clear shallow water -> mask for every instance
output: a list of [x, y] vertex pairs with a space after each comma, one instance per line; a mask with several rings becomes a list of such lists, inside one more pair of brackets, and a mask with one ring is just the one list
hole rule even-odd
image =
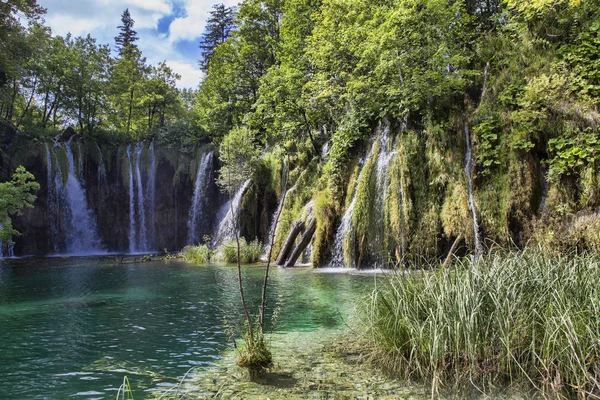
[[[0, 398], [52, 399], [72, 396], [83, 399], [100, 398], [113, 398], [125, 375], [129, 377], [139, 399], [148, 391], [173, 385], [192, 367], [201, 370], [216, 364], [229, 347], [227, 328], [241, 317], [235, 267], [214, 265], [197, 267], [173, 261], [115, 265], [110, 258], [72, 258], [68, 259], [21, 259], [0, 265]], [[269, 291], [270, 304], [278, 309], [276, 332], [314, 332], [321, 329], [336, 329], [342, 325], [356, 298], [369, 291], [373, 284], [374, 276], [316, 273], [308, 269], [272, 270]], [[253, 311], [257, 310], [264, 267], [246, 267], [244, 271]]]

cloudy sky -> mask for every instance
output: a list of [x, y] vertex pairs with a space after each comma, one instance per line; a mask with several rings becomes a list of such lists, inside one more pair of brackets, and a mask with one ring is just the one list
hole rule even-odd
[[48, 10], [45, 19], [55, 35], [64, 35], [70, 32], [76, 36], [85, 36], [89, 33], [101, 43], [110, 45], [114, 49], [114, 38], [118, 33], [117, 26], [121, 23], [120, 18], [123, 11], [128, 7], [135, 22], [135, 28], [140, 39], [138, 45], [150, 64], [155, 64], [164, 60], [182, 77], [177, 86], [195, 88], [198, 84], [202, 75], [197, 65], [200, 54], [198, 46], [200, 37], [204, 30], [205, 22], [214, 4], [223, 3], [228, 6], [236, 5], [238, 0], [38, 0], [39, 4]]

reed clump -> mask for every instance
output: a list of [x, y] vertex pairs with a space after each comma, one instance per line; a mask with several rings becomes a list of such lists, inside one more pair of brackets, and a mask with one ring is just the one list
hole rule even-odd
[[551, 256], [539, 251], [526, 250], [518, 252], [485, 255], [479, 258], [458, 259], [448, 268], [419, 273], [397, 273], [378, 286], [362, 304], [359, 314], [364, 330], [365, 347], [373, 360], [399, 377], [432, 382], [432, 390], [476, 388], [486, 393], [508, 385], [526, 386], [552, 396], [565, 397], [597, 398], [600, 394], [600, 256], [594, 253]]

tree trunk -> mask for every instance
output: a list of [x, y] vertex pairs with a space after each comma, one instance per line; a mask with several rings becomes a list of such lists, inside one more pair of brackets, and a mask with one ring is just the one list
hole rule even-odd
[[289, 234], [280, 253], [276, 262], [276, 265], [283, 266], [289, 255], [292, 250], [295, 241], [298, 235], [303, 231], [304, 227], [304, 223], [300, 221], [295, 221]]
[[134, 88], [132, 87], [130, 91], [129, 111], [127, 121], [126, 133], [129, 138], [130, 132], [131, 123], [133, 108], [134, 92]]
[[38, 79], [36, 75], [34, 82], [31, 94], [25, 108], [16, 124], [17, 128], [21, 123], [25, 117], [29, 110], [37, 88]]
[[356, 269], [357, 268], [359, 271], [361, 268], [361, 266], [364, 253], [364, 245], [366, 236], [365, 233], [363, 233], [360, 244], [359, 249], [360, 249], [359, 256]]
[[287, 262], [286, 261], [285, 267], [293, 267], [298, 259], [302, 253], [310, 243], [314, 234], [316, 230], [316, 219], [312, 218], [298, 245], [296, 246]]

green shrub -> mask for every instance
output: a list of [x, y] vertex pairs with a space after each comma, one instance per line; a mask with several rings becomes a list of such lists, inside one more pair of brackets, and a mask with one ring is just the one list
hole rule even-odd
[[189, 246], [184, 249], [183, 256], [186, 261], [191, 263], [200, 264], [207, 264], [212, 260], [214, 253], [206, 244], [195, 246]]
[[[247, 242], [244, 238], [240, 238], [240, 262], [245, 264], [258, 262], [263, 252], [263, 245], [256, 239], [251, 242]], [[233, 263], [237, 262], [237, 246], [235, 241], [229, 240], [222, 244], [217, 252], [219, 260], [229, 263]]]

